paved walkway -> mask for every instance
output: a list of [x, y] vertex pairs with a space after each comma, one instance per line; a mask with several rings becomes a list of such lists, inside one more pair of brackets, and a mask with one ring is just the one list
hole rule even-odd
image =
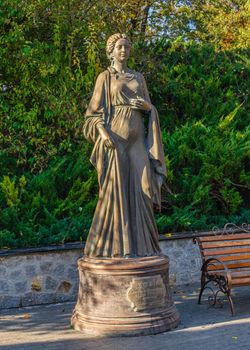
[[177, 290], [172, 295], [181, 314], [182, 324], [174, 331], [152, 336], [109, 338], [95, 338], [87, 336], [70, 329], [69, 322], [74, 303], [68, 303], [45, 306], [6, 310], [0, 311], [0, 350], [123, 350], [218, 350], [250, 350], [250, 287], [235, 289], [236, 317], [231, 317], [228, 304], [225, 304], [223, 308], [208, 308], [207, 304], [197, 305], [197, 298], [198, 290], [191, 289]]

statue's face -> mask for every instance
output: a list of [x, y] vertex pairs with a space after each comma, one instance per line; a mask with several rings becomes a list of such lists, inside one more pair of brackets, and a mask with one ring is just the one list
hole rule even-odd
[[130, 53], [131, 46], [127, 39], [121, 38], [123, 39], [119, 39], [116, 43], [114, 49], [112, 53], [112, 57], [120, 62], [122, 62], [127, 61], [128, 57], [129, 57]]

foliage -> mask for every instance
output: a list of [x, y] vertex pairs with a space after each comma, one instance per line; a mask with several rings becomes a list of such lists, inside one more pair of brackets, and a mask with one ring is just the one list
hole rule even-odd
[[[91, 146], [82, 138], [81, 127], [84, 113], [92, 91], [95, 78], [107, 65], [104, 47], [107, 36], [115, 31], [128, 31], [135, 43], [129, 65], [145, 74], [152, 99], [160, 114], [168, 173], [168, 178], [163, 200], [163, 212], [157, 215], [157, 222], [160, 232], [193, 229], [204, 229], [230, 221], [241, 223], [250, 219], [249, 204], [249, 149], [248, 54], [244, 45], [236, 45], [237, 38], [231, 42], [226, 51], [219, 50], [222, 46], [213, 35], [202, 36], [207, 30], [208, 20], [204, 17], [199, 23], [194, 21], [198, 8], [192, 12], [194, 27], [190, 29], [190, 16], [186, 21], [182, 11], [174, 21], [170, 11], [180, 11], [175, 2], [169, 2], [173, 7], [164, 7], [165, 2], [125, 1], [122, 7], [115, 1], [41, 0], [26, 1], [4, 0], [0, 6], [0, 172], [0, 247], [13, 247], [48, 244], [82, 239], [86, 238], [96, 203], [98, 191], [96, 173], [89, 161]], [[169, 30], [165, 35], [163, 30], [164, 18], [168, 20]], [[191, 33], [196, 32], [195, 41], [190, 41]], [[185, 32], [184, 40], [178, 37]], [[164, 36], [172, 38], [165, 41]], [[211, 44], [202, 43], [210, 40]]]
[[[152, 95], [152, 99], [156, 104], [160, 113], [168, 172], [168, 181], [164, 197], [163, 214], [158, 215], [157, 222], [161, 232], [168, 230], [172, 231], [210, 228], [215, 225], [223, 226], [226, 222], [231, 221], [239, 224], [250, 219], [249, 202], [250, 187], [249, 158], [250, 153], [249, 102], [249, 72], [247, 64], [247, 56], [244, 51], [224, 52], [215, 52], [211, 45], [202, 45], [190, 42], [184, 44], [178, 40], [171, 44], [163, 41], [145, 47], [138, 45], [138, 62], [134, 62], [140, 71], [144, 71]], [[139, 51], [146, 60], [139, 60]]]
[[211, 0], [203, 2], [192, 1], [192, 13], [191, 17], [195, 25], [196, 30], [191, 34], [204, 42], [208, 42], [212, 43], [217, 47], [227, 50], [233, 48], [239, 48], [244, 49], [249, 48], [250, 44], [250, 2], [247, 0]]

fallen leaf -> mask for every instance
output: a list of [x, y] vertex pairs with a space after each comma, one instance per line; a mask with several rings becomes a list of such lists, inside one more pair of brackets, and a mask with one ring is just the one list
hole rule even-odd
[[167, 237], [172, 237], [173, 234], [171, 233], [167, 233], [163, 235]]
[[25, 314], [21, 317], [24, 319], [28, 319], [32, 316], [29, 314]]

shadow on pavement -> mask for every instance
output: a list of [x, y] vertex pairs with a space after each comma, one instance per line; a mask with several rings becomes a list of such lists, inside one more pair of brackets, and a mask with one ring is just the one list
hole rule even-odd
[[69, 303], [37, 307], [32, 307], [20, 309], [4, 310], [0, 313], [0, 350], [66, 350], [141, 350], [205, 350], [238, 349], [250, 350], [250, 288], [234, 290], [234, 298], [236, 314], [233, 318], [230, 313], [229, 307], [226, 303], [223, 308], [210, 308], [207, 304], [197, 305], [198, 291], [186, 290], [177, 290], [172, 294], [182, 319], [181, 325], [173, 331], [156, 335], [137, 337], [120, 337], [116, 338], [92, 337], [77, 332], [70, 328], [70, 319], [74, 303]]

